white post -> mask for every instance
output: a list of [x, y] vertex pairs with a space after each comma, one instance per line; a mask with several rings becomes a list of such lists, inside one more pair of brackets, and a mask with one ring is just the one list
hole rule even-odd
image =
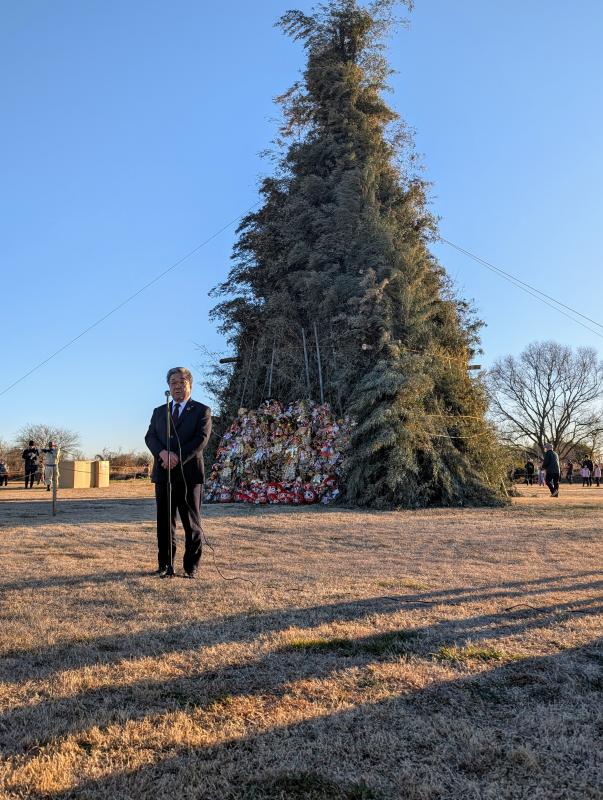
[[57, 467], [55, 462], [52, 468], [52, 515], [56, 517], [56, 511], [57, 489]]

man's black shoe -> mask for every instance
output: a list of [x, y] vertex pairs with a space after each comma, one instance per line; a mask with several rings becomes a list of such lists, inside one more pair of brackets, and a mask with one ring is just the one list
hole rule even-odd
[[195, 579], [199, 576], [197, 571], [193, 571], [191, 572], [185, 572], [183, 576], [184, 578], [189, 579]]
[[160, 577], [164, 578], [173, 577], [175, 575], [173, 566], [170, 565], [166, 567], [166, 568], [162, 575]]
[[167, 569], [167, 566], [159, 566], [157, 570], [152, 574], [157, 576], [162, 577], [164, 576]]

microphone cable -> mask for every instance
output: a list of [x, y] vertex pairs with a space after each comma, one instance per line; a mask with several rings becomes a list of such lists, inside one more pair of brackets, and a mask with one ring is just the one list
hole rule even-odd
[[[229, 582], [238, 581], [242, 581], [251, 584], [254, 588], [256, 584], [250, 579], [246, 578], [241, 575], [236, 575], [232, 577], [228, 577], [222, 572], [217, 563], [215, 549], [207, 537], [199, 514], [199, 523], [202, 536], [202, 540], [209, 548], [212, 553], [214, 567], [219, 576], [225, 581]], [[172, 425], [172, 429], [175, 433], [178, 445], [179, 455], [179, 463], [185, 489], [185, 505], [189, 508], [188, 497], [188, 486], [185, 477], [182, 456], [181, 442], [176, 425]]]

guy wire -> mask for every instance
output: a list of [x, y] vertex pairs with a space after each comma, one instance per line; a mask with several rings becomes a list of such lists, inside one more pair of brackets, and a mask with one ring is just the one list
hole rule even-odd
[[90, 325], [45, 359], [33, 367], [19, 378], [0, 392], [0, 397], [6, 393], [34, 372], [46, 364], [108, 318], [119, 310], [152, 285], [158, 281], [213, 240], [230, 227], [251, 212], [259, 204], [259, 200], [245, 212], [239, 215], [171, 265], [153, 278], [132, 294]]

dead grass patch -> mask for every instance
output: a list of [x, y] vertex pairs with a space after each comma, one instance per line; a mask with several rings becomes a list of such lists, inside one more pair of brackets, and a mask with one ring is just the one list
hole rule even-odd
[[414, 640], [413, 634], [400, 631], [395, 631], [376, 635], [360, 640], [349, 639], [340, 637], [326, 638], [306, 638], [294, 639], [284, 646], [283, 650], [306, 651], [314, 653], [326, 652], [349, 657], [363, 655], [368, 655], [380, 658], [408, 652], [410, 642]]
[[422, 591], [434, 588], [428, 583], [408, 577], [402, 577], [398, 580], [382, 581], [378, 581], [377, 585], [384, 588], [396, 589], [399, 588], [407, 588], [414, 589], [418, 591]]
[[243, 787], [242, 795], [251, 800], [314, 800], [378, 800], [378, 795], [365, 784], [347, 786], [343, 787], [331, 780], [317, 773], [300, 773], [302, 774], [277, 776], [260, 782], [252, 782]]
[[449, 646], [441, 647], [436, 654], [436, 658], [442, 661], [447, 661], [464, 664], [474, 661], [483, 662], [504, 662], [521, 659], [521, 655], [511, 654], [495, 647], [482, 647], [474, 645], [468, 645], [463, 647], [453, 646]]

